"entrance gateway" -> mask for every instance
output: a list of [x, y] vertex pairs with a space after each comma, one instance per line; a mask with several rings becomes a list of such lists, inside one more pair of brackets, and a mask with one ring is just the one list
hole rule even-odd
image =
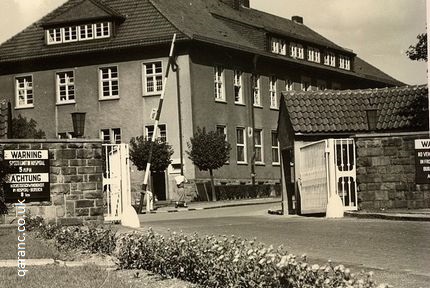
[[317, 213], [326, 213], [328, 200], [331, 195], [338, 195], [342, 201], [344, 211], [358, 209], [357, 196], [356, 169], [356, 165], [355, 144], [354, 139], [327, 139], [320, 141], [311, 143], [300, 147], [299, 158], [299, 174], [298, 184], [300, 196], [300, 205], [302, 214]]
[[140, 224], [136, 210], [131, 205], [130, 171], [130, 167], [129, 148], [128, 144], [103, 144], [103, 148], [105, 157], [105, 168], [103, 180], [103, 191], [106, 197], [107, 209], [105, 215], [105, 221], [121, 221], [121, 225], [139, 229]]

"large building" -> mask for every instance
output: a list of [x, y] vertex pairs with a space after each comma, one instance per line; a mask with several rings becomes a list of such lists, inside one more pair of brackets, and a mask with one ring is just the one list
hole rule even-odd
[[[157, 175], [158, 199], [176, 199], [173, 177], [182, 172], [190, 180], [208, 180], [208, 173], [197, 170], [186, 156], [187, 144], [197, 127], [224, 132], [232, 146], [230, 162], [214, 173], [218, 183], [249, 183], [255, 162], [255, 179], [257, 183], [279, 182], [280, 175], [277, 124], [280, 93], [286, 90], [311, 90], [371, 88], [403, 85], [401, 83], [358, 57], [353, 51], [337, 45], [306, 26], [302, 17], [296, 16], [289, 20], [250, 8], [247, 0], [71, 0], [2, 44], [0, 48], [0, 99], [12, 102], [13, 117], [20, 115], [34, 119], [49, 138], [66, 137], [73, 131], [70, 113], [75, 111], [86, 112], [85, 138], [102, 138], [107, 141], [128, 143], [131, 137], [142, 135], [151, 136], [154, 129], [151, 111], [157, 107], [168, 62], [168, 54], [173, 36], [176, 32], [175, 65], [166, 85], [166, 95], [160, 121], [160, 136], [168, 141], [174, 148], [173, 163], [164, 176]], [[135, 171], [132, 176], [135, 189], [142, 180], [142, 174]]]

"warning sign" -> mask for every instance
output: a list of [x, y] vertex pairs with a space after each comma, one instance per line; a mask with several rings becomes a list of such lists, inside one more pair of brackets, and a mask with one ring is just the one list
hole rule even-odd
[[430, 184], [430, 139], [420, 139], [415, 141], [415, 148], [416, 168], [416, 184]]
[[8, 173], [4, 185], [4, 189], [7, 203], [15, 203], [19, 199], [25, 198], [26, 202], [45, 201], [50, 201], [50, 188], [49, 173], [50, 169], [49, 162], [49, 154], [48, 150], [4, 150], [4, 159]]

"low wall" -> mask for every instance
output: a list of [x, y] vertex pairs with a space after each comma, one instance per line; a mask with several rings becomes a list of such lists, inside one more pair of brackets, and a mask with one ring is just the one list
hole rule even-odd
[[430, 185], [424, 184], [416, 184], [415, 179], [415, 161], [414, 140], [419, 139], [428, 138], [428, 134], [405, 133], [405, 134], [390, 135], [386, 134], [356, 136], [357, 168], [357, 181], [359, 189], [358, 195], [359, 201], [359, 207], [363, 209], [400, 208], [426, 208], [430, 207]]
[[[0, 140], [0, 151], [2, 156], [4, 150], [14, 150], [45, 149], [49, 150], [50, 164], [50, 201], [27, 203], [26, 208], [33, 215], [40, 215], [49, 222], [54, 222], [59, 224], [68, 225], [80, 224], [84, 222], [103, 222], [104, 206], [102, 181], [103, 171], [102, 141], [98, 140], [81, 139], [61, 140], [45, 140], [47, 139], [35, 140]], [[9, 217], [15, 216], [15, 209], [13, 205], [9, 205]]]

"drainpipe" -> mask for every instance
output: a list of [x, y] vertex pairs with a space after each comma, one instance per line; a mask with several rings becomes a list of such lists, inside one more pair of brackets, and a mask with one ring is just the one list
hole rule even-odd
[[252, 147], [251, 168], [251, 176], [252, 186], [255, 186], [255, 180], [256, 176], [255, 171], [255, 159], [256, 155], [255, 146], [255, 139], [254, 135], [255, 131], [255, 116], [254, 112], [255, 110], [253, 104], [254, 99], [253, 99], [255, 91], [254, 82], [254, 76], [256, 75], [257, 69], [257, 63], [259, 55], [255, 54], [253, 57], [253, 72], [251, 76], [251, 85], [250, 102], [249, 104], [251, 111], [250, 111], [252, 135]]
[[173, 61], [172, 69], [176, 74], [177, 101], [178, 117], [179, 140], [180, 156], [180, 169], [182, 177], [184, 175], [183, 162], [183, 140], [182, 119], [181, 104], [180, 83], [180, 79], [179, 66], [177, 62], [177, 58], [174, 58], [174, 63]]

